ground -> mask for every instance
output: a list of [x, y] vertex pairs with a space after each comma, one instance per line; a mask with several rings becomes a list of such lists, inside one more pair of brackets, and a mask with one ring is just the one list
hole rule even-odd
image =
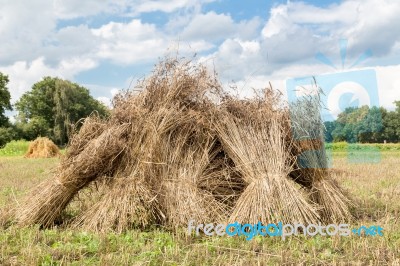
[[[173, 234], [162, 228], [152, 228], [147, 231], [132, 230], [122, 234], [99, 234], [55, 228], [50, 230], [42, 230], [36, 227], [19, 229], [13, 226], [6, 229], [0, 228], [0, 265], [211, 265], [257, 265], [314, 264], [323, 265], [327, 264], [342, 265], [400, 265], [400, 151], [383, 151], [380, 162], [357, 164], [349, 162], [348, 157], [344, 152], [333, 152], [333, 167], [338, 170], [338, 180], [356, 199], [357, 205], [353, 211], [356, 217], [351, 227], [378, 225], [383, 227], [384, 236], [313, 237], [293, 236], [283, 241], [279, 238], [258, 236], [249, 242], [240, 237], [188, 237], [184, 232]], [[0, 209], [11, 203], [16, 205], [28, 190], [47, 177], [51, 176], [60, 159], [25, 159], [21, 156], [0, 155]]]

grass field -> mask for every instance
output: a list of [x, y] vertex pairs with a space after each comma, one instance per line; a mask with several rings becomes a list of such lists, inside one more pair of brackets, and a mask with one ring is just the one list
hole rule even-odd
[[[350, 265], [400, 265], [400, 151], [381, 151], [381, 161], [376, 164], [353, 164], [348, 162], [345, 152], [333, 151], [333, 166], [338, 174], [337, 178], [344, 187], [348, 189], [357, 200], [358, 206], [353, 209], [357, 219], [350, 226], [379, 225], [384, 228], [384, 236], [317, 237], [291, 236], [283, 242], [280, 238], [266, 237], [257, 237], [249, 242], [241, 237], [187, 237], [185, 233], [173, 234], [162, 228], [153, 228], [146, 231], [132, 230], [122, 234], [97, 234], [60, 228], [41, 230], [37, 228], [27, 228], [19, 229], [12, 226], [6, 229], [0, 228], [0, 265], [271, 265], [313, 264]], [[42, 180], [51, 175], [58, 163], [58, 159], [25, 159], [17, 151], [13, 154], [0, 154], [0, 208], [4, 209], [7, 204], [17, 205], [23, 194]]]

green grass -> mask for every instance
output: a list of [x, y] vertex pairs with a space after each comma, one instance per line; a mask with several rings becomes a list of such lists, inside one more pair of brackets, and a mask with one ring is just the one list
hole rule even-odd
[[[362, 265], [398, 265], [400, 261], [400, 182], [400, 152], [383, 152], [380, 164], [356, 164], [348, 162], [348, 158], [339, 152], [333, 152], [333, 166], [342, 172], [337, 177], [341, 184], [356, 198], [359, 206], [353, 210], [358, 219], [352, 222], [352, 226], [371, 225], [381, 225], [384, 229], [384, 237], [351, 236], [347, 237], [315, 237], [293, 236], [283, 241], [279, 238], [269, 237], [257, 237], [248, 242], [243, 237], [190, 237], [183, 233], [172, 233], [160, 227], [154, 227], [146, 231], [131, 230], [122, 234], [98, 234], [62, 228], [43, 230], [36, 227], [20, 228], [13, 226], [0, 230], [0, 265], [294, 265], [324, 265], [329, 264], [346, 265], [350, 263]], [[27, 159], [15, 156], [0, 156], [0, 209], [9, 204], [15, 206], [29, 189], [51, 175], [60, 159]]]
[[24, 140], [19, 140], [17, 141], [13, 140], [5, 145], [4, 148], [0, 149], [0, 156], [19, 156], [23, 155], [28, 151], [29, 143], [28, 141]]
[[[161, 229], [157, 229], [147, 232], [132, 230], [122, 234], [96, 234], [78, 231], [52, 229], [54, 230], [40, 230], [36, 228], [27, 228], [19, 229], [13, 228], [3, 231], [0, 235], [1, 253], [3, 260], [0, 264], [6, 264], [13, 261], [19, 265], [60, 265], [67, 262], [71, 265], [137, 265], [141, 264], [158, 265], [232, 265], [249, 263], [251, 265], [259, 263], [265, 265], [300, 264], [298, 263], [311, 264], [334, 263], [354, 261], [365, 262], [381, 260], [382, 265], [393, 260], [393, 256], [398, 252], [399, 235], [368, 239], [361, 237], [340, 238], [336, 237], [293, 237], [283, 242], [278, 238], [258, 237], [251, 241], [247, 241], [242, 238], [216, 237], [184, 237], [184, 235], [175, 235]], [[394, 237], [398, 241], [393, 241]], [[383, 257], [381, 253], [386, 253]]]
[[327, 150], [343, 152], [347, 151], [351, 152], [352, 151], [364, 151], [368, 152], [373, 151], [400, 151], [400, 143], [364, 143], [362, 144], [358, 143], [336, 142], [334, 143], [326, 143], [325, 147], [326, 147]]

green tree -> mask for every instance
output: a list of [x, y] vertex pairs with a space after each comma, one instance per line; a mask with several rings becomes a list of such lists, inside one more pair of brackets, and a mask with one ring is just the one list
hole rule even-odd
[[0, 128], [0, 148], [4, 147], [5, 145], [13, 139], [14, 139], [14, 133], [12, 129], [13, 128], [7, 127], [9, 128], [1, 127]]
[[368, 111], [362, 119], [356, 125], [354, 129], [354, 133], [357, 137], [357, 142], [368, 143], [377, 143], [382, 141], [382, 133], [383, 129], [382, 116], [382, 110], [376, 106], [372, 106], [374, 107], [368, 108]]
[[93, 111], [97, 111], [103, 117], [108, 115], [108, 110], [105, 106], [90, 95], [89, 90], [75, 83], [57, 78], [49, 77], [45, 77], [43, 80], [33, 85], [32, 90], [24, 94], [15, 105], [18, 111], [17, 122], [19, 126], [22, 130], [25, 138], [29, 139], [33, 139], [41, 135], [46, 135], [60, 145], [64, 145], [68, 140], [68, 136], [72, 126], [82, 118], [89, 116]]
[[0, 72], [0, 127], [5, 127], [9, 126], [9, 121], [7, 116], [5, 116], [5, 111], [8, 110], [12, 110], [12, 107], [10, 102], [11, 98], [10, 92], [9, 91], [7, 87], [7, 85], [9, 81], [8, 76]]
[[325, 131], [325, 141], [328, 142], [332, 142], [333, 140], [333, 136], [332, 134], [336, 126], [336, 121], [326, 121], [325, 123], [324, 121]]
[[396, 108], [395, 111], [386, 111], [383, 117], [383, 123], [384, 127], [383, 134], [383, 139], [389, 142], [398, 142], [400, 139], [400, 101], [395, 101]]
[[332, 137], [334, 141], [346, 141], [351, 143], [356, 142], [382, 142], [383, 126], [382, 114], [384, 109], [383, 108], [363, 106], [358, 108], [354, 107], [346, 108], [345, 111], [339, 114], [333, 131], [332, 132]]

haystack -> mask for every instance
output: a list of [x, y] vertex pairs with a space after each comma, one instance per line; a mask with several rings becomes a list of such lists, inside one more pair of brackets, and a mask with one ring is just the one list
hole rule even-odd
[[[242, 222], [302, 222], [306, 224], [321, 221], [344, 219], [349, 217], [347, 198], [333, 182], [326, 171], [312, 171], [301, 168], [299, 148], [289, 110], [271, 88], [265, 90], [263, 95], [252, 99], [242, 100], [226, 94], [214, 75], [209, 74], [205, 67], [183, 60], [167, 59], [158, 66], [150, 77], [140, 82], [135, 90], [122, 93], [116, 96], [111, 117], [106, 122], [93, 115], [85, 120], [80, 130], [73, 135], [66, 152], [55, 175], [38, 186], [26, 199], [15, 212], [15, 220], [21, 225], [39, 224], [51, 227], [72, 203], [81, 201], [82, 208], [66, 226], [97, 231], [113, 230], [119, 232], [134, 227], [144, 228], [155, 224], [173, 228], [185, 226], [191, 218], [200, 223], [237, 221]], [[320, 153], [317, 159], [307, 159], [324, 161], [327, 155]]]
[[27, 158], [50, 158], [60, 156], [61, 154], [59, 149], [49, 138], [45, 137], [39, 137], [33, 141], [29, 144], [29, 147], [27, 152], [24, 157]]

